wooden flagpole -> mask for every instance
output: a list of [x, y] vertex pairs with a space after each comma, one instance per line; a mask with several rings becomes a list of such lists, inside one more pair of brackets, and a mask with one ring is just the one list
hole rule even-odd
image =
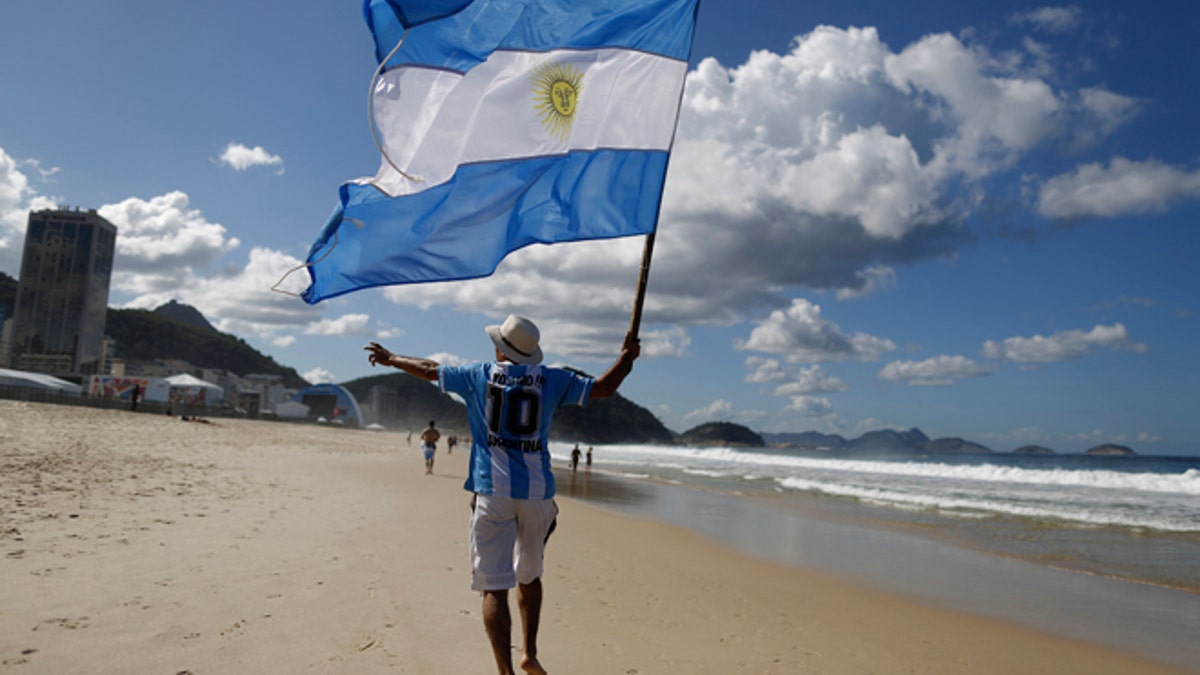
[[[672, 135], [668, 150], [668, 166], [664, 168], [662, 188], [659, 193], [655, 216], [655, 229], [648, 234], [645, 241], [642, 261], [629, 330], [630, 335], [637, 339], [639, 332], [651, 262], [659, 217], [661, 213], [663, 198], [665, 191], [665, 181], [669, 166], [670, 156], [670, 151], [673, 147], [677, 128], [679, 112], [682, 106], [684, 88], [680, 87], [678, 99], [676, 105], [676, 120], [672, 130]], [[692, 28], [694, 38], [695, 20], [699, 10], [699, 1], [694, 6], [694, 12]], [[691, 49], [691, 37], [689, 37], [689, 57]]]
[[653, 253], [656, 232], [652, 232], [647, 235], [645, 242], [643, 256], [631, 319], [629, 333], [636, 338], [639, 332], [651, 261]]

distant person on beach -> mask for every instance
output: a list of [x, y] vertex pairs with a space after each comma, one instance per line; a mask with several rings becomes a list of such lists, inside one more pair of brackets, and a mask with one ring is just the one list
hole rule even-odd
[[586, 453], [586, 463], [587, 471], [591, 469], [593, 461], [593, 447], [589, 446]]
[[525, 648], [519, 665], [526, 673], [546, 673], [537, 658], [537, 637], [541, 613], [544, 546], [556, 522], [555, 485], [548, 444], [550, 422], [555, 408], [612, 396], [629, 373], [640, 352], [640, 342], [632, 332], [626, 335], [618, 360], [596, 380], [569, 370], [541, 366], [540, 332], [530, 319], [511, 314], [502, 325], [486, 327], [495, 350], [495, 362], [450, 366], [432, 360], [396, 355], [374, 341], [366, 347], [370, 363], [393, 366], [411, 375], [439, 383], [442, 392], [458, 393], [466, 402], [472, 436], [470, 470], [464, 489], [473, 493], [469, 545], [472, 564], [472, 589], [482, 592], [484, 624], [500, 674], [514, 673], [511, 650], [512, 621], [508, 604], [508, 590], [516, 586]]
[[452, 454], [453, 449], [457, 444], [457, 436], [452, 435], [447, 438], [447, 455]]
[[570, 459], [570, 465], [572, 472], [576, 471], [578, 466], [581, 454], [578, 444], [576, 444], [571, 452]]
[[136, 412], [138, 407], [138, 403], [141, 397], [141, 390], [140, 385], [135, 385], [131, 393], [131, 411]]
[[434, 457], [436, 453], [436, 443], [440, 437], [440, 433], [435, 429], [435, 420], [430, 420], [429, 425], [421, 434], [421, 449], [424, 456], [426, 473], [427, 475], [432, 473], [434, 465]]

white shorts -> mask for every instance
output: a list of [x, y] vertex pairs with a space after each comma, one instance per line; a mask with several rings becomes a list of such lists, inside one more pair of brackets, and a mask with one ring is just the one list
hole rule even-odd
[[542, 576], [544, 548], [558, 511], [554, 499], [532, 500], [487, 496], [476, 494], [469, 533], [472, 568], [471, 590], [480, 591], [507, 590], [519, 584], [529, 584]]

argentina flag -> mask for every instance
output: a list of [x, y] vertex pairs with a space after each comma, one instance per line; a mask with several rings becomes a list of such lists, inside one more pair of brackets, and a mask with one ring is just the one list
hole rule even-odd
[[505, 0], [445, 1], [366, 0], [363, 10], [375, 41], [380, 68], [371, 91], [372, 122], [383, 157], [378, 174], [343, 184], [339, 203], [307, 255], [311, 284], [301, 295], [310, 304], [359, 289], [385, 285], [487, 277], [507, 254], [528, 245], [648, 234], [654, 231], [685, 78], [699, 0]]

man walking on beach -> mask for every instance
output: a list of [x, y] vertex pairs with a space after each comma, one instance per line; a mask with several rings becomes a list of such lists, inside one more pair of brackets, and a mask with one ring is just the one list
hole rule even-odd
[[440, 437], [440, 433], [435, 428], [435, 421], [430, 419], [429, 426], [421, 433], [421, 449], [424, 456], [426, 473], [427, 475], [432, 474], [434, 465], [434, 459], [436, 452], [436, 444]]
[[612, 396], [629, 373], [640, 352], [640, 341], [631, 333], [626, 335], [619, 358], [603, 375], [595, 379], [568, 370], [541, 366], [540, 332], [530, 319], [511, 314], [502, 325], [486, 327], [495, 348], [495, 362], [442, 367], [437, 361], [396, 355], [374, 341], [366, 347], [370, 363], [393, 366], [411, 375], [439, 383], [441, 391], [458, 393], [466, 402], [472, 436], [470, 472], [464, 488], [474, 493], [469, 545], [472, 564], [472, 589], [482, 592], [484, 622], [500, 675], [514, 674], [511, 651], [511, 620], [507, 591], [515, 586], [525, 642], [520, 667], [528, 673], [546, 673], [537, 657], [537, 638], [542, 602], [543, 551], [558, 514], [548, 445], [550, 421], [555, 408]]

